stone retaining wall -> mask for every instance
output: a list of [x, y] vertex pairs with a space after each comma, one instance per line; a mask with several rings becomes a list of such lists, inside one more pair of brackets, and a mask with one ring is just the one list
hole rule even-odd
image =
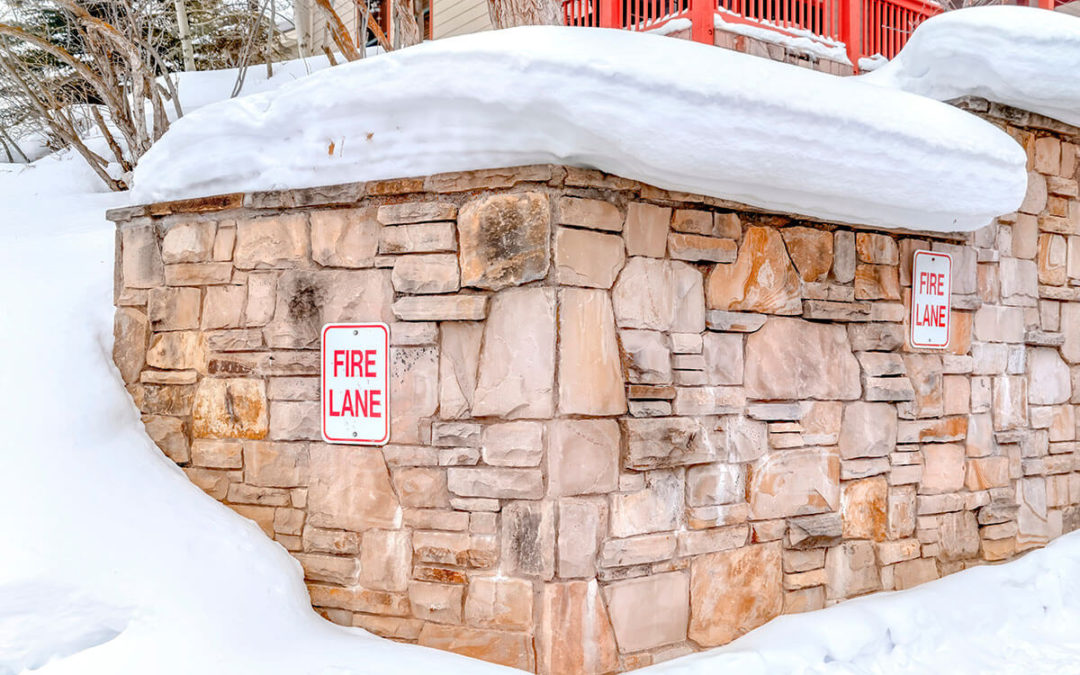
[[[545, 674], [622, 671], [727, 642], [780, 614], [810, 610], [873, 591], [907, 588], [969, 566], [1010, 558], [1080, 525], [1080, 457], [1076, 449], [1080, 370], [1080, 217], [1075, 130], [1019, 128], [999, 119], [1030, 150], [1032, 187], [1020, 211], [969, 237], [874, 232], [771, 214], [582, 170], [543, 166], [272, 193], [226, 196], [117, 211], [116, 361], [151, 435], [198, 486], [256, 523], [304, 564], [313, 604], [328, 620]], [[380, 450], [319, 442], [319, 328], [337, 321], [385, 321], [392, 326], [392, 442]], [[954, 255], [952, 343], [944, 352], [913, 349], [905, 344], [912, 252], [929, 248]]]

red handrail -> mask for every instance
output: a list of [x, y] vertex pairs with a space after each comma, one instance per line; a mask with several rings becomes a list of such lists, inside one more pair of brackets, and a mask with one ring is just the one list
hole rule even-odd
[[714, 45], [715, 15], [720, 14], [724, 22], [748, 24], [785, 34], [815, 39], [830, 46], [845, 43], [849, 59], [857, 71], [859, 59], [878, 55], [891, 59], [899, 52], [914, 30], [922, 21], [943, 11], [939, 5], [928, 0], [563, 0], [564, 24], [572, 26], [604, 27], [640, 31], [656, 30], [675, 20], [689, 20], [691, 40]]

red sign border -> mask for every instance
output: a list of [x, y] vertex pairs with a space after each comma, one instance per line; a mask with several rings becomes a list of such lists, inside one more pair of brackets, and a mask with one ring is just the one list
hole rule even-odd
[[[324, 442], [340, 444], [375, 446], [384, 446], [389, 442], [390, 432], [390, 408], [389, 373], [390, 365], [389, 342], [389, 326], [384, 323], [367, 323], [345, 324], [333, 323], [324, 325], [321, 333], [320, 350], [320, 386], [321, 434]], [[383, 390], [386, 394], [385, 416], [386, 422], [386, 432], [382, 439], [363, 439], [353, 438], [339, 439], [330, 437], [326, 432], [327, 402], [325, 395], [325, 344], [327, 332], [332, 329], [357, 329], [359, 328], [381, 328], [384, 334], [384, 346], [386, 357], [385, 361], [384, 384]]]
[[[927, 250], [917, 250], [913, 254], [911, 272], [911, 291], [908, 342], [913, 347], [924, 349], [947, 349], [951, 341], [951, 322], [952, 300], [951, 296], [953, 259], [951, 254], [943, 252]], [[914, 337], [915, 315], [916, 308], [915, 291], [917, 260], [920, 255], [945, 257], [949, 262], [947, 302], [946, 323], [946, 341], [943, 345], [931, 344], [920, 344], [915, 342]]]

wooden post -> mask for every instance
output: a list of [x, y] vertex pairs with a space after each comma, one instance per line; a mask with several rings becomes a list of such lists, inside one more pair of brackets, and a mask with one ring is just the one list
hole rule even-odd
[[692, 23], [691, 36], [693, 41], [714, 46], [716, 0], [690, 0], [690, 18]]

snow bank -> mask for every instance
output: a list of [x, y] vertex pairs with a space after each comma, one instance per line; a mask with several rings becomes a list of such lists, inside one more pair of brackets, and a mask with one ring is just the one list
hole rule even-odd
[[337, 627], [318, 617], [311, 608], [298, 563], [254, 525], [201, 492], [150, 440], [111, 360], [114, 227], [103, 218], [105, 208], [121, 205], [127, 195], [95, 194], [101, 184], [77, 157], [64, 152], [28, 166], [0, 165], [0, 288], [5, 289], [0, 320], [0, 428], [0, 489], [6, 504], [0, 514], [0, 675], [40, 666], [44, 675], [241, 673], [345, 675], [355, 673], [491, 673], [512, 671], [455, 655], [382, 640], [360, 630]]
[[918, 673], [982, 674], [987, 673], [1076, 673], [1080, 657], [1080, 532], [1065, 536], [1019, 560], [1007, 564], [978, 567], [902, 592], [877, 594], [849, 601], [818, 612], [780, 617], [727, 646], [686, 657], [639, 671], [643, 675], [689, 675], [720, 673], [755, 675], [798, 673], [874, 673], [880, 675]]
[[[781, 45], [795, 52], [831, 60], [850, 65], [845, 43], [814, 34], [810, 31], [794, 27], [782, 27], [774, 26], [765, 21], [746, 23], [753, 20], [721, 8], [714, 16], [714, 25], [716, 29], [750, 37], [766, 42]], [[725, 16], [739, 19], [732, 21], [726, 20]]]
[[937, 231], [972, 230], [1019, 205], [1026, 190], [1025, 155], [1012, 139], [983, 120], [933, 100], [695, 43], [624, 31], [551, 27], [526, 27], [443, 40], [323, 71], [271, 92], [208, 106], [182, 118], [144, 158], [135, 172], [135, 199], [153, 201], [225, 192], [307, 186], [536, 163], [559, 163], [595, 168], [665, 188], [709, 195], [826, 220]]
[[1080, 17], [1028, 7], [986, 6], [947, 12], [922, 23], [896, 58], [870, 75], [860, 79], [941, 100], [947, 100], [967, 95], [976, 96], [1039, 113], [1067, 123], [1080, 126]]

